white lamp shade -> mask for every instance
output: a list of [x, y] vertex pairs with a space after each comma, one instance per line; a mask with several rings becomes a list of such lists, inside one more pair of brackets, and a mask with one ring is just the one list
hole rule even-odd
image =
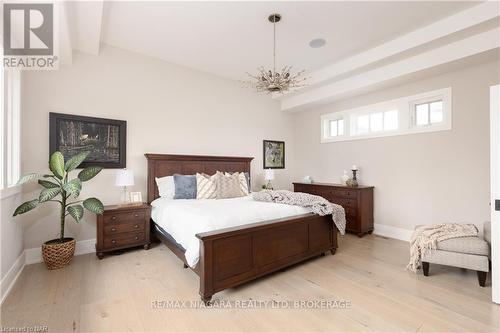
[[265, 172], [265, 180], [273, 180], [274, 178], [274, 169], [266, 169]]
[[133, 186], [134, 184], [134, 175], [133, 170], [127, 169], [121, 169], [116, 172], [115, 185], [118, 186]]

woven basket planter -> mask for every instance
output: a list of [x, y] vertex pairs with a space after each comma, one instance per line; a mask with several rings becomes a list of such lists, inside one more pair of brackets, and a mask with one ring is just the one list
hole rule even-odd
[[64, 238], [62, 244], [59, 239], [56, 239], [45, 242], [42, 246], [42, 253], [44, 261], [48, 269], [51, 270], [62, 268], [69, 264], [72, 259], [74, 255], [76, 241], [72, 238]]

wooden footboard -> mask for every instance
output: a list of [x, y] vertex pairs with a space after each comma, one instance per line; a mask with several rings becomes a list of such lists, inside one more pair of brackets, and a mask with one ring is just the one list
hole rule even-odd
[[200, 258], [198, 270], [200, 278], [200, 296], [204, 302], [209, 302], [213, 294], [224, 289], [236, 286], [283, 268], [330, 251], [334, 254], [337, 247], [337, 230], [330, 215], [324, 216], [306, 214], [290, 218], [285, 218], [198, 234], [196, 235], [200, 240]]

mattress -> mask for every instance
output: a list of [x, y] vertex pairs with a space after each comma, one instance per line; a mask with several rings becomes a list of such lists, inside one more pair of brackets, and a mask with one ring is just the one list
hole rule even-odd
[[295, 216], [309, 213], [304, 207], [256, 201], [250, 196], [245, 197], [226, 199], [212, 199], [192, 200], [159, 198], [151, 203], [152, 207], [151, 217], [155, 223], [170, 235], [185, 251], [186, 260], [189, 266], [194, 268], [199, 260], [199, 249], [200, 243], [195, 234], [275, 219]]

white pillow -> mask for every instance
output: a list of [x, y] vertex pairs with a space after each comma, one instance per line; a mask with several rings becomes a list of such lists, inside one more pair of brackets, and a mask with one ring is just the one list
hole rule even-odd
[[165, 177], [159, 178], [155, 177], [156, 183], [158, 188], [159, 196], [163, 198], [174, 199], [175, 193], [175, 185], [173, 176], [167, 176]]

